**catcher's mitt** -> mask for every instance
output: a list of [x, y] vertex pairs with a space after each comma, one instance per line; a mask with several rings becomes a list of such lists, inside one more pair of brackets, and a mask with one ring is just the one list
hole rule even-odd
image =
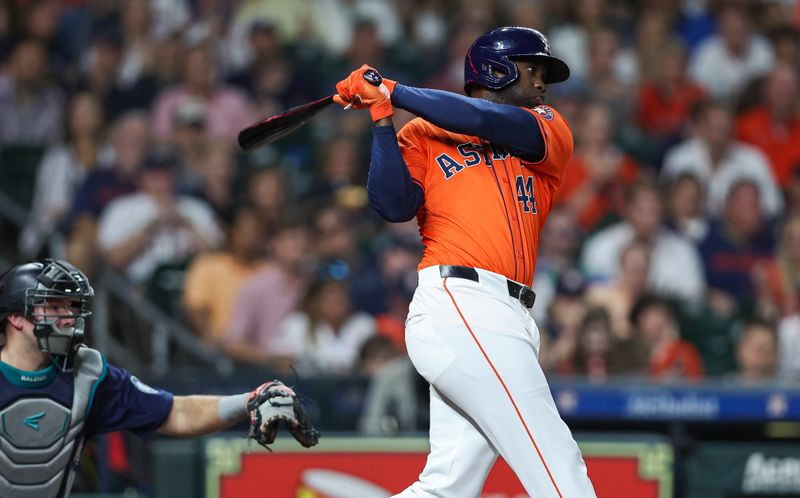
[[250, 418], [250, 430], [247, 436], [254, 439], [260, 444], [266, 447], [275, 440], [280, 422], [283, 421], [291, 434], [303, 447], [310, 447], [317, 444], [320, 436], [319, 432], [312, 424], [299, 399], [293, 390], [276, 380], [264, 384], [251, 393], [247, 404], [247, 408]]

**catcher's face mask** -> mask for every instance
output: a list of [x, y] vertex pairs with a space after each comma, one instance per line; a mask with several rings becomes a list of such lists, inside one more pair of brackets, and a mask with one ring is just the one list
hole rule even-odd
[[26, 290], [24, 316], [34, 324], [34, 331], [40, 350], [49, 354], [54, 364], [63, 371], [71, 370], [73, 356], [84, 339], [86, 318], [91, 315], [89, 300], [94, 294], [93, 290], [84, 274], [73, 267], [69, 268], [54, 260], [43, 269], [37, 278], [37, 285], [33, 288]]

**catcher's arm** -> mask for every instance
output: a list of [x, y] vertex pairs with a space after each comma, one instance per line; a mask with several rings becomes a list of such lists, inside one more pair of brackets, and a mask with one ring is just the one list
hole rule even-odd
[[317, 444], [320, 434], [314, 427], [294, 391], [279, 381], [274, 381], [264, 384], [252, 392], [230, 396], [206, 396], [198, 395], [174, 397], [171, 411], [163, 425], [157, 430], [161, 433], [181, 437], [189, 437], [211, 434], [225, 429], [242, 420], [248, 420], [251, 426], [248, 436], [265, 446], [273, 442], [280, 424], [284, 424], [292, 435], [306, 448]]
[[246, 395], [237, 395], [242, 408], [238, 417], [231, 417], [223, 418], [220, 413], [220, 404], [228, 397], [218, 396], [193, 395], [189, 396], [174, 396], [173, 401], [173, 406], [166, 420], [157, 431], [170, 436], [183, 437], [191, 437], [211, 434], [225, 429], [244, 419], [246, 415], [245, 411]]

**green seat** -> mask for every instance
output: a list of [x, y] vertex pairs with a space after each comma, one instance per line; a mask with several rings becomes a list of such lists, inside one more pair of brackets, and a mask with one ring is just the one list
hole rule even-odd
[[737, 367], [735, 357], [735, 339], [734, 334], [736, 318], [723, 318], [714, 313], [706, 304], [695, 307], [683, 306], [677, 308], [676, 316], [682, 337], [693, 344], [698, 350], [704, 362], [706, 375], [710, 377], [723, 375], [735, 371]]

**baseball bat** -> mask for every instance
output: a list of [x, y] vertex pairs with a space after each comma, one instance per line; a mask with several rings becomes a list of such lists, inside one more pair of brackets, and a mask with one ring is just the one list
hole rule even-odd
[[[280, 113], [266, 118], [243, 129], [238, 134], [237, 141], [242, 150], [247, 151], [272, 143], [297, 129], [332, 103], [335, 93], [326, 97], [288, 109]], [[364, 80], [375, 86], [379, 86], [382, 82], [382, 78], [375, 70], [369, 70], [364, 73]], [[349, 104], [346, 109], [350, 108]]]

